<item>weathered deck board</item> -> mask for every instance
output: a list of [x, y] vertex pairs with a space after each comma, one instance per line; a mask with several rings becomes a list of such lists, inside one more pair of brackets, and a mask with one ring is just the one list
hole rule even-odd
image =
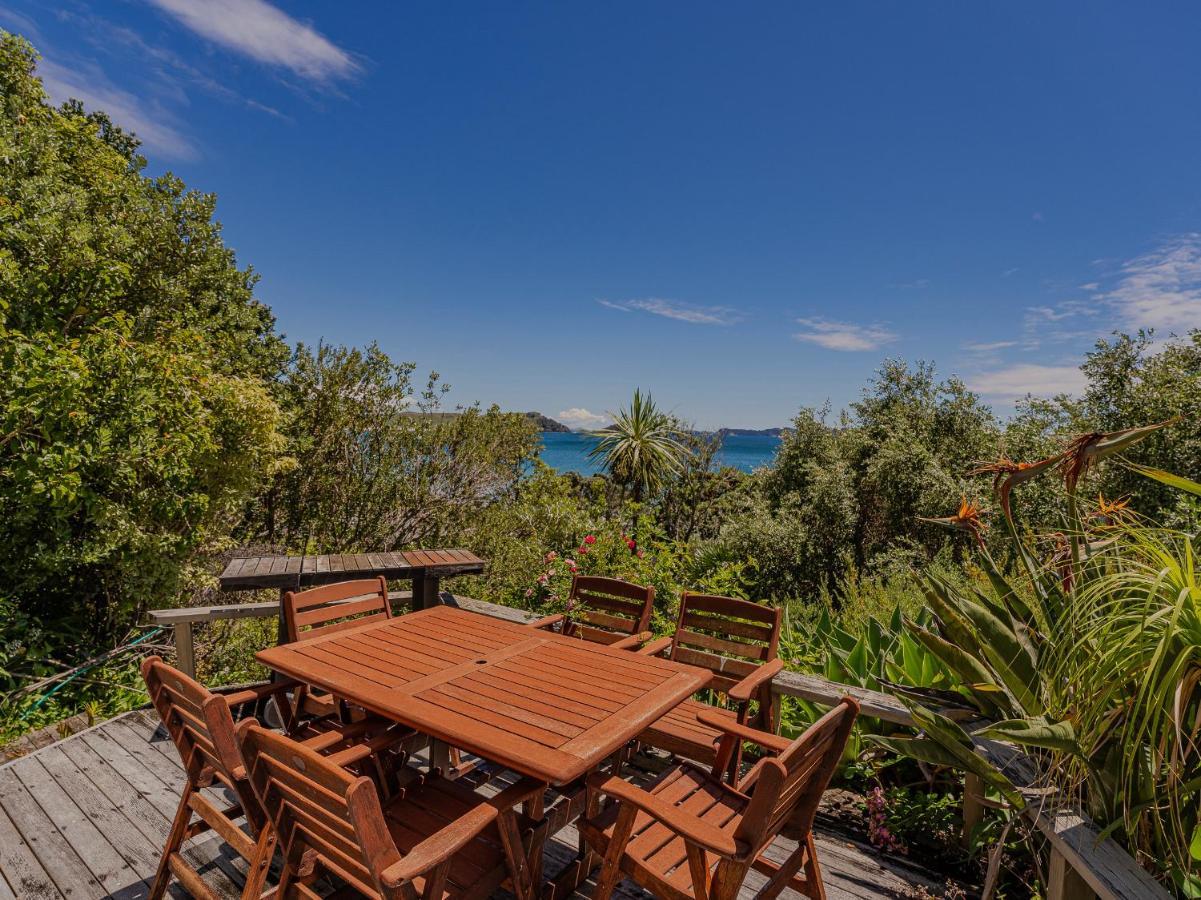
[[[158, 720], [148, 711], [134, 711], [0, 766], [0, 898], [77, 899], [109, 897], [127, 900], [145, 896], [182, 787], [183, 771], [173, 745], [156, 732]], [[868, 849], [836, 835], [818, 834], [818, 844], [830, 900], [868, 900], [909, 897], [915, 886], [936, 887], [928, 873], [903, 861], [879, 859]], [[222, 898], [237, 898], [246, 865], [213, 836], [189, 844], [185, 854]], [[568, 827], [547, 844], [546, 872], [555, 873], [575, 854], [577, 834]], [[625, 900], [644, 900], [648, 895], [627, 882], [617, 892]], [[753, 874], [743, 893], [748, 897], [762, 884], [762, 877]], [[792, 847], [781, 839], [770, 854], [784, 856]], [[590, 896], [591, 882], [577, 897]], [[176, 883], [171, 893], [184, 896]]]

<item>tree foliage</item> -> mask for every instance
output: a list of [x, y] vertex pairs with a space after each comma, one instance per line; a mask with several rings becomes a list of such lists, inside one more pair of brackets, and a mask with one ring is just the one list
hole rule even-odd
[[252, 533], [288, 547], [322, 552], [387, 551], [414, 545], [437, 546], [456, 540], [468, 520], [486, 505], [508, 496], [535, 452], [534, 424], [522, 414], [470, 407], [453, 414], [440, 411], [444, 388], [433, 374], [419, 395], [414, 392], [412, 363], [395, 363], [374, 344], [365, 350], [322, 345], [314, 350], [302, 345], [297, 347], [281, 383], [281, 396], [289, 418], [285, 431], [294, 463], [279, 473], [253, 514]]
[[0, 588], [23, 612], [55, 620], [57, 633], [87, 631], [86, 642], [103, 641], [127, 625], [141, 609], [175, 596], [196, 550], [220, 542], [278, 453], [277, 411], [264, 380], [278, 369], [283, 348], [268, 310], [253, 298], [254, 275], [238, 267], [213, 218], [214, 197], [190, 191], [175, 177], [146, 178], [136, 140], [98, 113], [86, 114], [78, 103], [52, 108], [34, 74], [36, 55], [25, 41], [0, 33], [0, 407]]

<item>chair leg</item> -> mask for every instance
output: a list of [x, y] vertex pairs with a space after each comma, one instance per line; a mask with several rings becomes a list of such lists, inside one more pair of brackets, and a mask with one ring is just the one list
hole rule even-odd
[[[769, 876], [769, 880], [758, 892], [756, 896], [765, 900], [776, 897], [787, 887], [814, 900], [825, 900], [826, 896], [812, 834], [809, 834], [783, 863], [778, 863], [761, 855], [752, 864], [757, 871]], [[802, 878], [797, 874], [804, 867], [806, 876]]]
[[615, 823], [614, 828], [605, 857], [603, 867], [593, 894], [593, 900], [608, 900], [622, 876], [620, 864], [631, 835], [637, 811], [636, 807], [629, 804], [622, 804]]
[[264, 825], [255, 846], [254, 857], [250, 860], [245, 884], [242, 895], [242, 900], [257, 900], [262, 896], [265, 883], [268, 875], [276, 844], [275, 834], [270, 825]]
[[826, 900], [826, 894], [820, 866], [812, 833], [807, 836], [805, 844], [807, 849], [806, 860], [806, 880], [808, 884], [808, 895], [815, 900]]
[[518, 900], [533, 900], [534, 885], [532, 883], [529, 863], [517, 823], [516, 816], [512, 810], [505, 810], [498, 816], [497, 823], [503, 847], [506, 855], [513, 893]]
[[172, 824], [148, 898], [152, 900], [159, 900], [163, 897], [170, 879], [169, 861], [171, 856], [178, 851], [184, 842], [188, 825], [190, 821], [192, 812], [189, 801], [194, 789], [190, 781], [185, 785], [175, 817]]

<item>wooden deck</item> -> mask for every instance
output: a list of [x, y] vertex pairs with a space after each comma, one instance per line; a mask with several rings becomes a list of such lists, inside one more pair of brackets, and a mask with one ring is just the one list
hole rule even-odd
[[[133, 711], [0, 766], [0, 898], [144, 898], [183, 783], [183, 771], [173, 744], [157, 729], [158, 721], [153, 711]], [[830, 900], [910, 897], [918, 886], [938, 887], [931, 874], [904, 861], [879, 859], [870, 848], [819, 830], [818, 845]], [[213, 835], [191, 843], [185, 854], [223, 897], [236, 897], [243, 880], [244, 863]], [[576, 833], [567, 828], [548, 843], [546, 871], [555, 873], [574, 853]], [[619, 891], [625, 899], [649, 896], [627, 882]], [[785, 854], [792, 848], [782, 840], [770, 852]], [[749, 880], [744, 895], [749, 897], [761, 881]], [[174, 883], [175, 896], [185, 896]], [[588, 886], [579, 897], [589, 896]]]

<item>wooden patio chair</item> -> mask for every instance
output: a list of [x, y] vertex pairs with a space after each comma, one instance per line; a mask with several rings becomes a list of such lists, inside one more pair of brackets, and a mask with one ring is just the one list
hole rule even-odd
[[[354, 580], [321, 586], [298, 592], [287, 592], [282, 600], [287, 640], [291, 642], [306, 640], [376, 621], [392, 617], [386, 579], [381, 576], [377, 578]], [[331, 695], [301, 684], [292, 698], [297, 713], [319, 716], [339, 715], [344, 718], [351, 717], [351, 711]], [[362, 711], [355, 710], [355, 716], [362, 717]]]
[[[781, 610], [742, 599], [685, 592], [681, 596], [675, 635], [648, 644], [638, 652], [656, 654], [667, 651], [670, 659], [711, 670], [713, 674], [709, 689], [724, 697], [733, 710], [711, 706], [692, 698], [683, 702], [640, 735], [638, 741], [709, 766], [716, 757], [716, 743], [723, 733], [708, 721], [724, 720], [775, 732], [775, 714], [771, 694], [771, 680], [783, 667], [777, 656], [781, 625]], [[703, 710], [712, 713], [706, 721], [697, 717]], [[730, 764], [737, 768], [741, 757], [737, 752]], [[757, 701], [757, 712], [751, 713], [751, 701]]]
[[[645, 791], [618, 778], [594, 775], [589, 779], [588, 816], [579, 826], [584, 839], [604, 859], [593, 900], [607, 900], [623, 875], [665, 900], [735, 900], [750, 868], [768, 875], [768, 882], [755, 896], [772, 899], [787, 887], [815, 900], [825, 900], [825, 893], [811, 829], [817, 807], [842, 754], [858, 711], [858, 703], [848, 696], [794, 741], [742, 726], [707, 711], [699, 715], [723, 735], [712, 773], [686, 763], [667, 770]], [[764, 756], [733, 788], [719, 777], [741, 741], [753, 741], [775, 757]], [[780, 864], [761, 855], [778, 834], [797, 841], [797, 848]], [[601, 794], [618, 800], [600, 813]]]
[[[151, 700], [180, 754], [185, 770], [186, 781], [149, 896], [151, 900], [161, 898], [172, 875], [196, 898], [215, 898], [215, 894], [179, 852], [185, 842], [212, 829], [249, 863], [264, 846], [274, 846], [264, 815], [248, 783], [237, 739], [232, 710], [293, 688], [295, 684], [280, 682], [224, 694], [213, 692], [154, 655], [143, 661], [141, 669]], [[379, 778], [384, 776], [378, 755], [413, 737], [413, 732], [378, 719], [347, 725], [335, 722], [301, 724], [308, 752], [326, 752], [331, 765], [346, 765], [365, 771], [371, 766]], [[250, 868], [243, 897], [259, 897], [268, 869]], [[218, 782], [232, 792], [236, 802], [220, 809], [203, 792]], [[250, 835], [235, 821], [244, 816]]]
[[263, 808], [267, 809], [285, 861], [276, 896], [283, 900], [320, 897], [310, 885], [323, 874], [333, 875], [364, 896], [391, 900], [485, 898], [506, 882], [519, 900], [531, 900], [541, 880], [540, 861], [546, 827], [517, 812], [516, 805], [542, 795], [545, 785], [527, 777], [488, 799], [456, 781], [406, 768], [402, 791], [383, 805], [373, 781], [357, 778], [309, 750], [248, 720], [238, 727], [250, 783]]
[[596, 576], [576, 576], [572, 580], [568, 603], [573, 615], [553, 614], [531, 622], [531, 628], [552, 628], [558, 624], [560, 633], [624, 649], [635, 649], [653, 637], [648, 628], [653, 608], [655, 592], [653, 587], [646, 587], [618, 579]]

